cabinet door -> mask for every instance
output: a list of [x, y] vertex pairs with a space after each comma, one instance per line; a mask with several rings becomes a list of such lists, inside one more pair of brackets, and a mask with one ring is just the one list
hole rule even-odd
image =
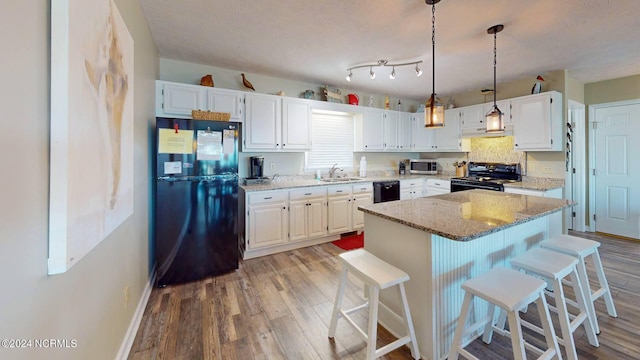
[[385, 150], [390, 151], [394, 151], [399, 149], [398, 138], [398, 133], [399, 113], [395, 111], [386, 111], [384, 115], [384, 146]]
[[289, 237], [290, 241], [302, 240], [307, 238], [307, 215], [308, 201], [305, 199], [302, 200], [290, 201], [289, 206]]
[[328, 231], [330, 234], [341, 233], [351, 231], [351, 195], [346, 195], [344, 196], [332, 196], [328, 198]]
[[288, 99], [283, 99], [282, 126], [282, 150], [306, 150], [310, 149], [311, 139], [310, 141], [311, 130], [311, 116], [310, 103], [304, 100]]
[[551, 121], [550, 116], [551, 102], [551, 98], [548, 93], [544, 93], [537, 96], [528, 96], [511, 100], [512, 108], [514, 131], [514, 146], [515, 150], [525, 151], [530, 150], [551, 149], [552, 145], [551, 134]]
[[[484, 123], [485, 115], [483, 103], [478, 105], [469, 106], [463, 107], [458, 109], [460, 113], [461, 127], [467, 129], [474, 129], [477, 131], [484, 131], [486, 128], [485, 121]], [[445, 116], [445, 122], [447, 121]]]
[[398, 123], [398, 147], [400, 151], [411, 151], [411, 144], [412, 136], [411, 138], [412, 128], [412, 114], [405, 112], [401, 112], [399, 116]]
[[191, 111], [200, 109], [201, 110], [206, 110], [204, 88], [200, 86], [181, 84], [173, 84], [164, 83], [162, 90], [162, 110], [164, 116], [171, 116], [191, 118]]
[[353, 199], [352, 208], [352, 230], [361, 229], [364, 227], [364, 211], [358, 210], [358, 206], [363, 206], [368, 205], [373, 203], [372, 194], [370, 193], [363, 193], [354, 195]]
[[434, 150], [437, 151], [459, 151], [461, 147], [461, 134], [459, 112], [457, 109], [445, 110], [445, 122], [444, 127], [431, 129], [435, 141]]
[[327, 233], [327, 209], [325, 205], [326, 201], [326, 198], [316, 198], [318, 199], [313, 199], [308, 202], [307, 210], [308, 214], [308, 228], [307, 226], [308, 237], [311, 238], [325, 236]]
[[231, 114], [230, 121], [242, 122], [244, 119], [243, 114], [244, 102], [243, 104], [244, 94], [240, 92], [217, 89], [207, 89], [207, 111], [224, 112]]
[[417, 113], [412, 116], [413, 118], [413, 131], [412, 135], [413, 139], [413, 143], [412, 150], [417, 151], [433, 151], [434, 142], [433, 133], [433, 129], [427, 128], [424, 125], [424, 113]]
[[366, 110], [364, 114], [363, 123], [363, 138], [364, 150], [367, 151], [384, 150], [384, 111], [372, 109], [373, 110]]
[[287, 237], [287, 229], [286, 202], [273, 203], [256, 205], [249, 206], [249, 220], [248, 218], [249, 239], [248, 248], [252, 249], [257, 248], [284, 244]]
[[281, 142], [281, 98], [274, 96], [255, 94], [245, 94], [245, 126], [243, 127], [245, 136], [244, 144], [246, 149], [267, 151], [271, 150], [274, 151], [280, 148]]

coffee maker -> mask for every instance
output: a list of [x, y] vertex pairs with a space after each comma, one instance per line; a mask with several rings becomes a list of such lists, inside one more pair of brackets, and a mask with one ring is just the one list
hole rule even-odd
[[249, 178], [255, 179], [264, 177], [263, 173], [264, 163], [264, 157], [262, 156], [252, 156], [254, 157], [250, 157], [250, 176]]

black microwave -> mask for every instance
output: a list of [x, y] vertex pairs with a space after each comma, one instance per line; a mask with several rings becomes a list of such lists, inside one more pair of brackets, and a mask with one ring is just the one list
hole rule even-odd
[[409, 174], [422, 174], [433, 175], [437, 174], [437, 162], [432, 160], [422, 159], [410, 159], [409, 164]]

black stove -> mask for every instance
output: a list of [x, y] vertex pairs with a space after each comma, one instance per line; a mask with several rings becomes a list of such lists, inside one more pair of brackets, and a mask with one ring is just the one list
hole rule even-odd
[[507, 183], [522, 181], [521, 172], [521, 166], [517, 163], [506, 164], [502, 163], [474, 162], [468, 163], [468, 177], [451, 178], [451, 192], [461, 191], [475, 189], [483, 189], [497, 191], [504, 191], [504, 184]]

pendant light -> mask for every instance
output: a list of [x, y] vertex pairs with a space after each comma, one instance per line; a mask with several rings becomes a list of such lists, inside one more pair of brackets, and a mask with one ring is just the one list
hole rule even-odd
[[501, 24], [495, 25], [487, 29], [487, 33], [494, 35], [494, 57], [493, 68], [494, 72], [493, 77], [493, 92], [494, 102], [492, 110], [486, 114], [486, 133], [499, 133], [504, 132], [504, 122], [503, 117], [504, 115], [498, 107], [496, 101], [496, 81], [497, 49], [496, 45], [497, 41], [497, 33], [503, 30], [504, 26]]
[[444, 104], [441, 103], [435, 92], [435, 5], [441, 0], [425, 0], [426, 4], [432, 5], [432, 93], [425, 105], [425, 127], [431, 128], [432, 127], [444, 127]]

